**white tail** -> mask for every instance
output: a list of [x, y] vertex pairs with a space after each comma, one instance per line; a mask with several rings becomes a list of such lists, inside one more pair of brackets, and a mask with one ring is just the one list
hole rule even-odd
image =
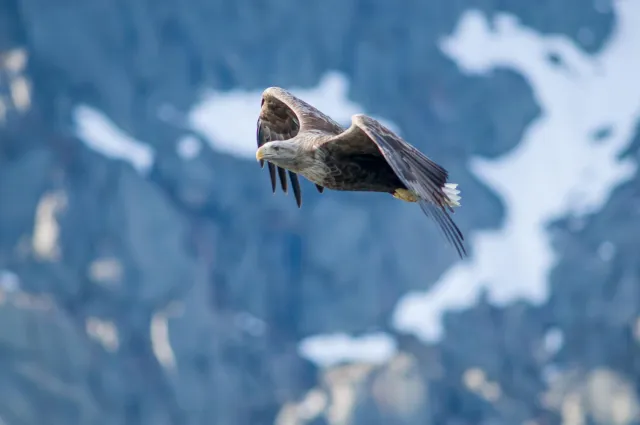
[[455, 188], [459, 185], [458, 184], [450, 183], [446, 183], [442, 188], [448, 199], [448, 205], [452, 207], [458, 207], [461, 205], [459, 202], [461, 198], [459, 195], [460, 191]]

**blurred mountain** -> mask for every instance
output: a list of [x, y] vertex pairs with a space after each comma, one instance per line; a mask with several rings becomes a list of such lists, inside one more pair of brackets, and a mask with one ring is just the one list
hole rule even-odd
[[[445, 314], [442, 338], [429, 344], [390, 325], [397, 303], [408, 291], [429, 289], [456, 262], [455, 252], [444, 245], [437, 229], [414, 208], [379, 195], [319, 193], [305, 181], [302, 208], [296, 209], [291, 195], [271, 194], [266, 173], [253, 161], [214, 150], [206, 136], [165, 115], [186, 116], [205, 89], [259, 91], [269, 86], [314, 87], [328, 71], [339, 71], [349, 79], [349, 97], [367, 112], [392, 121], [407, 139], [448, 169], [462, 190], [463, 206], [454, 217], [470, 241], [476, 232], [503, 226], [507, 204], [468, 168], [472, 157], [496, 158], [518, 147], [530, 125], [543, 114], [538, 97], [524, 76], [505, 66], [482, 76], [466, 72], [437, 45], [454, 31], [466, 11], [476, 10], [491, 20], [506, 12], [537, 33], [572, 41], [587, 56], [603, 51], [618, 21], [608, 0], [587, 5], [581, 0], [516, 1], [418, 1], [332, 0], [319, 2], [190, 0], [185, 2], [3, 0], [0, 4], [0, 270], [0, 424], [310, 424], [316, 425], [437, 424], [640, 424], [640, 261], [640, 174], [616, 187], [603, 207], [577, 220], [569, 216], [552, 223], [554, 265], [548, 278], [549, 298], [537, 304], [525, 299], [497, 305], [484, 295], [467, 308]], [[300, 354], [299, 344], [305, 337], [332, 332], [362, 333], [384, 330], [397, 340], [397, 353], [382, 364], [355, 363], [322, 368]], [[100, 111], [131, 137], [144, 142], [153, 152], [148, 171], [95, 151], [77, 135], [74, 115], [81, 104]], [[187, 136], [201, 142], [200, 154], [186, 161], [175, 145]], [[623, 156], [636, 163], [640, 154], [640, 126]], [[553, 164], [540, 164], [554, 174]]]

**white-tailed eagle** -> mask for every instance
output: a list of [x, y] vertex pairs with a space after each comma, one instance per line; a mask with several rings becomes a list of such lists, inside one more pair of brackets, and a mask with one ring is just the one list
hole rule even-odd
[[345, 129], [329, 117], [284, 89], [277, 87], [270, 87], [263, 92], [259, 117], [257, 123], [257, 150], [256, 157], [262, 167], [268, 162], [272, 191], [276, 192], [276, 171], [278, 174], [282, 190], [286, 193], [288, 189], [286, 172], [288, 173], [298, 208], [302, 200], [298, 174], [313, 182], [321, 194], [324, 188], [345, 191], [367, 191], [389, 193], [398, 199], [409, 202], [417, 202], [425, 214], [435, 220], [448, 240], [456, 249], [461, 258], [466, 254], [462, 233], [450, 217], [454, 207], [459, 207], [460, 196], [455, 184], [447, 182], [448, 172], [376, 120], [363, 114], [353, 115], [350, 128]]

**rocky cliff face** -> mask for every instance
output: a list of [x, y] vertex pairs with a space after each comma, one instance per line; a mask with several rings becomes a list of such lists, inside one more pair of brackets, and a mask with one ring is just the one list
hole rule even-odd
[[[370, 113], [392, 120], [413, 143], [448, 168], [463, 189], [465, 205], [455, 217], [465, 234], [502, 225], [505, 204], [466, 167], [470, 156], [496, 157], [515, 147], [541, 110], [525, 78], [508, 69], [480, 77], [466, 74], [435, 45], [453, 31], [464, 10], [476, 9], [490, 17], [506, 11], [540, 34], [565, 35], [589, 55], [602, 49], [617, 21], [606, 1], [589, 7], [579, 0], [527, 2], [372, 1], [227, 1], [141, 2], [6, 0], [0, 4], [0, 258], [0, 377], [0, 421], [9, 424], [368, 424], [494, 424], [639, 423], [637, 386], [640, 330], [638, 264], [640, 184], [639, 176], [617, 188], [606, 206], [576, 226], [570, 219], [554, 224], [558, 262], [550, 275], [550, 299], [540, 306], [521, 301], [498, 307], [485, 300], [445, 317], [443, 339], [430, 345], [398, 333], [389, 324], [397, 300], [409, 290], [429, 288], [455, 260], [453, 251], [435, 249], [438, 232], [412, 209], [382, 197], [351, 194], [320, 195], [305, 183], [303, 209], [295, 210], [291, 197], [271, 195], [264, 172], [254, 163], [212, 150], [207, 143], [197, 157], [187, 162], [176, 151], [176, 141], [187, 135], [202, 139], [203, 135], [161, 118], [163, 107], [187, 114], [203, 88], [259, 90], [270, 85], [314, 87], [325, 72], [336, 69], [350, 78], [350, 97]], [[380, 366], [359, 364], [321, 369], [298, 354], [298, 344], [305, 336], [334, 331], [360, 333], [380, 328], [397, 336], [399, 354]], [[151, 146], [156, 154], [148, 174], [137, 172], [130, 164], [98, 154], [79, 140], [74, 131], [73, 110], [85, 103], [105, 113], [120, 129]], [[605, 265], [598, 261], [603, 237], [616, 246]], [[543, 348], [562, 334], [562, 347], [550, 354]], [[639, 137], [625, 155], [638, 158]]]

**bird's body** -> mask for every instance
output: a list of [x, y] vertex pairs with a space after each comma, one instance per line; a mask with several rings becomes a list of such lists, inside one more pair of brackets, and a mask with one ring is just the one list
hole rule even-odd
[[466, 252], [462, 243], [463, 236], [446, 211], [460, 205], [456, 184], [447, 183], [448, 172], [374, 119], [362, 114], [353, 115], [351, 128], [346, 129], [318, 110], [282, 88], [270, 87], [263, 92], [262, 106], [257, 125], [258, 150], [255, 155], [262, 165], [267, 161], [270, 173], [272, 189], [275, 193], [277, 171], [282, 189], [287, 192], [288, 188], [286, 176], [288, 172], [298, 206], [301, 207], [301, 192], [297, 175], [301, 175], [315, 184], [318, 190], [361, 191], [388, 193], [403, 201], [419, 203], [424, 212], [436, 220], [448, 239], [456, 248], [461, 257]]
[[328, 135], [321, 132], [310, 131], [291, 140], [291, 143], [296, 143], [305, 154], [300, 157], [306, 159], [289, 165], [288, 170], [303, 176], [312, 182], [327, 189], [346, 191], [368, 191], [393, 193], [399, 188], [406, 188], [382, 156], [363, 153], [347, 153], [328, 148], [324, 145], [335, 135]]

